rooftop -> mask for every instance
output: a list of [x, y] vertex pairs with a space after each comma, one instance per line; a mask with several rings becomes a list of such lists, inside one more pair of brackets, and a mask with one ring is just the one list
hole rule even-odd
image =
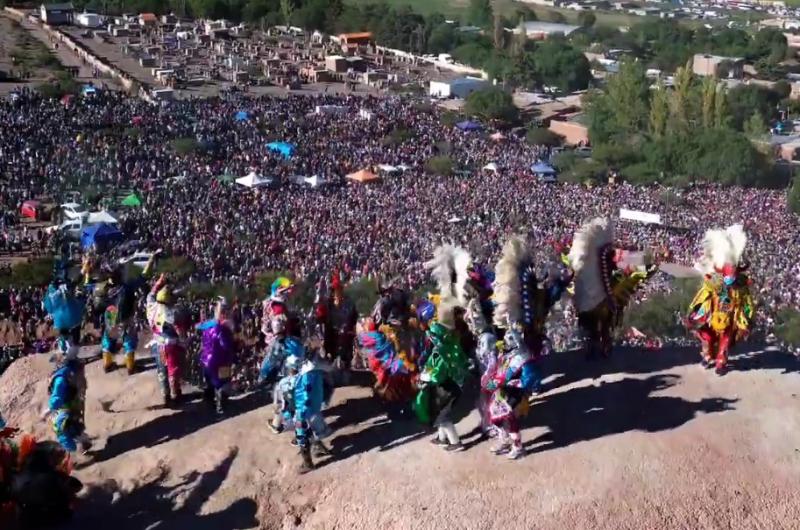
[[549, 34], [558, 33], [563, 33], [564, 35], [568, 35], [578, 29], [579, 29], [579, 26], [566, 24], [537, 21], [529, 21], [524, 23], [524, 27], [527, 34], [536, 33], [545, 33]]
[[42, 4], [42, 5], [46, 11], [65, 11], [74, 10], [74, 6], [70, 1], [65, 3]]

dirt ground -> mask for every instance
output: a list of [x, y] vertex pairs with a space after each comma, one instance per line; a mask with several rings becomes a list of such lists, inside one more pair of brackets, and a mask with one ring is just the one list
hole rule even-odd
[[[87, 426], [96, 443], [91, 455], [79, 457], [78, 477], [87, 485], [71, 529], [90, 528], [204, 530], [252, 528], [285, 529], [553, 529], [795, 529], [800, 515], [800, 421], [797, 392], [800, 382], [797, 360], [777, 351], [745, 351], [734, 358], [734, 370], [721, 378], [698, 367], [693, 350], [649, 352], [620, 349], [609, 362], [588, 363], [577, 353], [557, 354], [545, 359], [546, 391], [538, 397], [525, 423], [524, 440], [530, 454], [516, 463], [489, 454], [488, 443], [477, 438], [475, 413], [465, 414], [458, 424], [469, 450], [451, 455], [428, 443], [429, 436], [413, 422], [388, 423], [365, 385], [338, 389], [325, 416], [336, 432], [329, 442], [336, 452], [310, 474], [297, 476], [298, 457], [288, 434], [273, 435], [265, 428], [271, 414], [261, 393], [236, 398], [224, 419], [217, 421], [196, 393], [180, 411], [160, 408], [155, 375], [142, 357], [142, 372], [130, 377], [120, 371], [104, 375], [96, 361], [88, 366]], [[0, 408], [11, 423], [49, 437], [49, 427], [37, 418], [45, 398], [50, 363], [46, 355], [19, 360], [0, 379]]]

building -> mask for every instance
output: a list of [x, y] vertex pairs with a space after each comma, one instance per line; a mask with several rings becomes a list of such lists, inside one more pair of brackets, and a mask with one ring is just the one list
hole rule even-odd
[[138, 18], [138, 21], [141, 26], [155, 26], [159, 20], [154, 13], [141, 13]]
[[343, 53], [350, 55], [355, 54], [359, 47], [369, 46], [372, 42], [372, 32], [359, 32], [355, 33], [343, 33], [337, 37]]
[[84, 12], [79, 14], [74, 17], [75, 24], [82, 27], [91, 28], [98, 28], [104, 24], [104, 18], [100, 15], [93, 13], [88, 13]]
[[489, 86], [489, 82], [483, 79], [471, 77], [465, 77], [450, 80], [430, 81], [429, 94], [432, 97], [444, 99], [452, 97], [465, 99], [471, 93]]
[[[581, 28], [579, 26], [557, 23], [534, 21], [528, 21], [523, 24], [524, 30], [528, 39], [539, 40], [545, 40], [550, 36], [556, 34], [562, 34], [566, 36]], [[512, 30], [507, 30], [516, 34], [520, 31], [519, 27]]]
[[693, 71], [696, 75], [703, 76], [713, 76], [718, 78], [731, 79], [742, 79], [744, 75], [744, 59], [740, 58], [719, 56], [706, 54], [695, 54], [693, 58]]
[[74, 8], [71, 3], [57, 3], [55, 4], [42, 4], [40, 7], [41, 20], [45, 23], [52, 26], [59, 25], [64, 25], [73, 24]]

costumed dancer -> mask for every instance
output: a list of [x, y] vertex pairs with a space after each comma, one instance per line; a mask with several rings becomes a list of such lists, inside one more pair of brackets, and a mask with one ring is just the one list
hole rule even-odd
[[73, 507], [76, 496], [83, 486], [79, 480], [71, 476], [72, 468], [70, 456], [58, 443], [50, 441], [39, 442], [32, 435], [22, 435], [15, 439], [17, 429], [6, 428], [0, 430], [0, 528], [6, 529], [21, 528], [35, 528], [58, 525], [67, 522], [72, 515]]
[[269, 352], [273, 339], [282, 338], [288, 335], [298, 336], [299, 330], [295, 328], [296, 324], [288, 306], [288, 298], [294, 288], [292, 281], [285, 277], [279, 277], [271, 284], [270, 295], [262, 304], [262, 333], [265, 337], [265, 350]]
[[574, 302], [578, 315], [578, 322], [588, 343], [588, 358], [607, 357], [611, 354], [613, 346], [612, 330], [621, 323], [624, 309], [637, 289], [659, 269], [652, 263], [645, 263], [644, 267], [619, 269], [618, 264], [621, 255], [614, 247], [614, 230], [612, 222], [607, 218], [595, 218], [581, 227], [574, 235], [572, 246], [568, 255], [568, 261], [575, 274], [574, 289]]
[[181, 380], [181, 368], [186, 352], [183, 340], [189, 324], [181, 316], [174, 306], [174, 295], [163, 273], [154, 284], [146, 298], [146, 315], [153, 337], [150, 343], [152, 354], [156, 362], [156, 372], [161, 389], [164, 405], [168, 406], [181, 399], [182, 395]]
[[284, 418], [293, 425], [296, 442], [302, 459], [301, 474], [315, 468], [312, 456], [322, 456], [330, 454], [330, 450], [324, 445], [323, 440], [331, 434], [331, 430], [323, 418], [322, 409], [326, 403], [325, 374], [312, 359], [305, 358], [305, 351], [297, 351], [302, 356], [292, 355], [288, 356], [286, 362], [288, 375], [282, 380], [282, 385], [287, 395], [284, 407]]
[[416, 384], [419, 373], [418, 365], [422, 352], [422, 343], [423, 337], [418, 328], [413, 328], [410, 322], [411, 310], [407, 293], [391, 283], [383, 284], [379, 282], [378, 292], [379, 298], [358, 336], [359, 344], [370, 370], [375, 375], [374, 394], [385, 404], [389, 417], [399, 417], [404, 415], [417, 390]]
[[232, 377], [232, 366], [236, 357], [236, 343], [233, 331], [233, 323], [228, 319], [227, 306], [224, 300], [220, 300], [216, 306], [214, 319], [198, 325], [198, 329], [203, 332], [201, 359], [205, 383], [204, 395], [206, 400], [214, 403], [217, 414], [223, 414], [227, 394], [230, 390], [230, 385]]
[[[466, 295], [467, 299], [464, 317], [469, 330], [475, 338], [474, 352], [470, 352], [474, 357], [479, 377], [493, 370], [497, 359], [497, 336], [492, 323], [494, 308], [494, 304], [491, 299], [493, 291], [492, 284], [494, 275], [490, 274], [479, 267], [473, 267], [469, 273], [470, 279], [466, 286]], [[488, 415], [488, 406], [491, 393], [481, 388], [478, 398], [477, 407], [480, 417], [482, 433], [492, 437], [495, 433]]]
[[703, 254], [695, 267], [704, 274], [703, 283], [690, 305], [688, 317], [686, 321], [688, 327], [701, 341], [702, 364], [708, 368], [715, 367], [717, 374], [723, 375], [727, 368], [728, 351], [738, 341], [747, 337], [754, 318], [755, 305], [749, 288], [751, 281], [746, 273], [747, 267], [742, 259], [747, 240], [743, 227], [737, 224], [724, 229], [708, 230], [703, 241]]
[[115, 367], [114, 356], [119, 350], [120, 340], [125, 357], [125, 365], [129, 375], [135, 374], [135, 353], [138, 343], [138, 338], [134, 320], [139, 292], [144, 286], [153, 266], [154, 261], [159, 252], [155, 252], [151, 257], [141, 272], [133, 272], [134, 266], [120, 265], [113, 270], [105, 286], [94, 294], [101, 300], [100, 307], [104, 308], [104, 322], [103, 333], [101, 342], [104, 372], [111, 372]]
[[471, 261], [469, 255], [464, 249], [450, 245], [442, 245], [435, 250], [433, 259], [426, 263], [439, 289], [435, 320], [429, 325], [426, 334], [430, 346], [419, 380], [419, 391], [414, 402], [414, 410], [420, 422], [437, 428], [437, 434], [431, 441], [449, 451], [460, 451], [464, 449], [452, 419], [453, 409], [462, 392], [462, 387], [469, 372], [469, 359], [455, 330], [456, 322], [456, 310], [466, 299], [465, 286]]
[[58, 366], [52, 375], [48, 387], [49, 397], [48, 406], [43, 410], [42, 418], [51, 417], [54, 430], [58, 441], [65, 450], [71, 453], [77, 451], [79, 445], [85, 454], [91, 447], [91, 442], [85, 431], [84, 414], [87, 383], [83, 364], [77, 356], [78, 348], [74, 347], [59, 355]]
[[324, 282], [320, 282], [314, 313], [316, 321], [322, 326], [323, 336], [323, 347], [326, 355], [337, 363], [338, 367], [346, 373], [351, 369], [355, 336], [355, 329], [358, 319], [358, 313], [354, 304], [344, 293], [340, 275], [338, 271], [334, 271], [331, 277], [330, 288], [330, 293], [326, 295], [324, 291]]
[[537, 361], [550, 352], [550, 343], [545, 331], [547, 317], [552, 307], [560, 298], [572, 280], [571, 272], [559, 261], [548, 262], [536, 269], [532, 251], [523, 236], [512, 236], [504, 245], [501, 257], [496, 268], [494, 324], [500, 329], [505, 330], [502, 350], [497, 360], [482, 376], [481, 385], [483, 391], [489, 393], [488, 414], [490, 422], [495, 426], [498, 442], [491, 450], [496, 454], [508, 453], [510, 460], [524, 456], [520, 430], [520, 419], [527, 414], [529, 397], [540, 386], [541, 376]]
[[301, 359], [305, 359], [305, 348], [297, 337], [277, 335], [272, 342], [269, 350], [262, 364], [259, 376], [259, 384], [272, 384], [272, 397], [274, 409], [273, 417], [269, 425], [274, 434], [280, 434], [286, 427], [285, 419], [287, 410], [290, 410], [291, 405], [292, 379], [289, 375], [286, 360], [291, 356]]

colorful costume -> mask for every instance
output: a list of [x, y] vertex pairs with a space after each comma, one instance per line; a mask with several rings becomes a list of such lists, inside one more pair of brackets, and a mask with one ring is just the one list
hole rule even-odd
[[530, 247], [522, 236], [512, 236], [505, 244], [496, 269], [494, 322], [497, 327], [505, 330], [503, 350], [497, 359], [484, 373], [481, 380], [482, 390], [490, 394], [487, 410], [489, 420], [496, 428], [499, 443], [491, 449], [497, 454], [508, 452], [510, 458], [515, 459], [524, 454], [521, 438], [519, 420], [527, 413], [529, 396], [539, 387], [542, 378], [536, 362], [550, 352], [550, 343], [545, 332], [545, 324], [551, 308], [560, 298], [572, 279], [571, 272], [558, 260], [546, 263], [537, 270]]
[[274, 412], [270, 427], [273, 432], [278, 433], [282, 432], [284, 428], [284, 414], [287, 406], [286, 393], [289, 383], [285, 378], [289, 375], [286, 363], [287, 358], [292, 357], [305, 359], [305, 348], [297, 337], [278, 337], [273, 340], [262, 364], [259, 376], [259, 384], [273, 384], [272, 393]]
[[718, 374], [723, 374], [727, 366], [728, 351], [735, 343], [748, 335], [754, 317], [755, 307], [749, 288], [751, 281], [745, 273], [746, 268], [741, 261], [746, 244], [747, 238], [741, 225], [734, 225], [724, 230], [708, 230], [703, 241], [703, 255], [696, 266], [704, 275], [703, 284], [690, 305], [687, 325], [702, 342], [702, 362], [707, 368], [715, 367]]
[[318, 293], [315, 308], [315, 319], [322, 329], [324, 351], [329, 358], [340, 361], [343, 369], [347, 370], [351, 368], [355, 335], [355, 328], [358, 318], [358, 313], [354, 304], [344, 293], [340, 277], [338, 272], [333, 272], [330, 288], [330, 295], [326, 296], [322, 287]]
[[223, 304], [220, 302], [215, 319], [201, 324], [197, 328], [203, 332], [201, 362], [203, 369], [205, 384], [205, 398], [214, 401], [217, 413], [222, 415], [225, 396], [225, 392], [228, 390], [232, 376], [232, 366], [235, 360], [236, 352], [236, 344], [231, 325], [225, 318]]
[[60, 366], [56, 369], [51, 378], [48, 389], [50, 397], [48, 404], [54, 430], [58, 441], [65, 450], [71, 452], [77, 451], [78, 442], [85, 452], [90, 446], [89, 440], [85, 433], [84, 416], [86, 388], [86, 380], [83, 363], [73, 354], [69, 354], [62, 358]]
[[129, 374], [133, 374], [135, 370], [135, 353], [138, 343], [138, 338], [134, 320], [137, 304], [138, 292], [145, 284], [153, 263], [153, 257], [141, 273], [134, 272], [131, 277], [123, 266], [116, 269], [102, 290], [95, 292], [100, 299], [100, 307], [105, 308], [103, 333], [101, 343], [103, 355], [103, 369], [108, 372], [114, 369], [114, 354], [118, 352], [120, 346], [120, 342], [125, 355], [125, 365]]
[[65, 355], [77, 356], [79, 347], [80, 334], [83, 315], [86, 304], [86, 297], [67, 283], [58, 284], [54, 282], [49, 287], [43, 301], [43, 309], [52, 317], [54, 327], [58, 334], [57, 342], [60, 352]]
[[614, 237], [613, 224], [606, 218], [596, 218], [583, 226], [574, 236], [573, 244], [568, 256], [568, 261], [575, 274], [574, 302], [578, 313], [578, 321], [588, 343], [588, 357], [593, 358], [599, 356], [608, 357], [611, 353], [613, 345], [612, 330], [621, 323], [624, 309], [637, 289], [658, 270], [656, 266], [650, 263], [639, 269], [628, 268], [624, 270], [618, 268], [619, 254], [613, 247]]
[[312, 448], [318, 454], [329, 454], [329, 449], [323, 445], [322, 440], [330, 435], [330, 429], [324, 420], [322, 413], [322, 408], [330, 396], [326, 396], [325, 374], [312, 360], [308, 359], [301, 361], [293, 356], [288, 361], [290, 374], [293, 374], [293, 397], [292, 402], [294, 410], [293, 419], [296, 440], [303, 460], [302, 471], [309, 471], [314, 465], [311, 456]]
[[368, 366], [375, 376], [374, 392], [389, 408], [390, 413], [403, 410], [416, 393], [416, 382], [418, 375], [418, 362], [422, 353], [422, 337], [418, 329], [414, 328], [409, 321], [410, 309], [407, 294], [402, 290], [393, 286], [386, 286], [379, 289], [380, 296], [364, 329], [358, 337], [360, 347], [367, 360]]
[[12, 438], [17, 431], [12, 429], [0, 430], [0, 528], [34, 528], [57, 525], [66, 522], [71, 516], [76, 495], [83, 487], [80, 481], [70, 476], [72, 469], [69, 454], [55, 442], [46, 441], [38, 442], [31, 435], [23, 435], [16, 439]]
[[262, 304], [262, 325], [261, 330], [265, 338], [265, 348], [268, 353], [273, 340], [277, 337], [284, 337], [288, 335], [299, 336], [299, 331], [296, 327], [296, 322], [289, 310], [287, 300], [294, 287], [293, 283], [287, 278], [283, 277], [279, 277], [271, 284], [270, 295]]
[[180, 369], [185, 357], [186, 351], [182, 337], [186, 334], [188, 322], [182, 322], [173, 304], [173, 296], [163, 274], [152, 288], [146, 299], [146, 312], [148, 323], [153, 334], [150, 344], [152, 354], [156, 362], [156, 371], [165, 405], [169, 405], [182, 397]]

